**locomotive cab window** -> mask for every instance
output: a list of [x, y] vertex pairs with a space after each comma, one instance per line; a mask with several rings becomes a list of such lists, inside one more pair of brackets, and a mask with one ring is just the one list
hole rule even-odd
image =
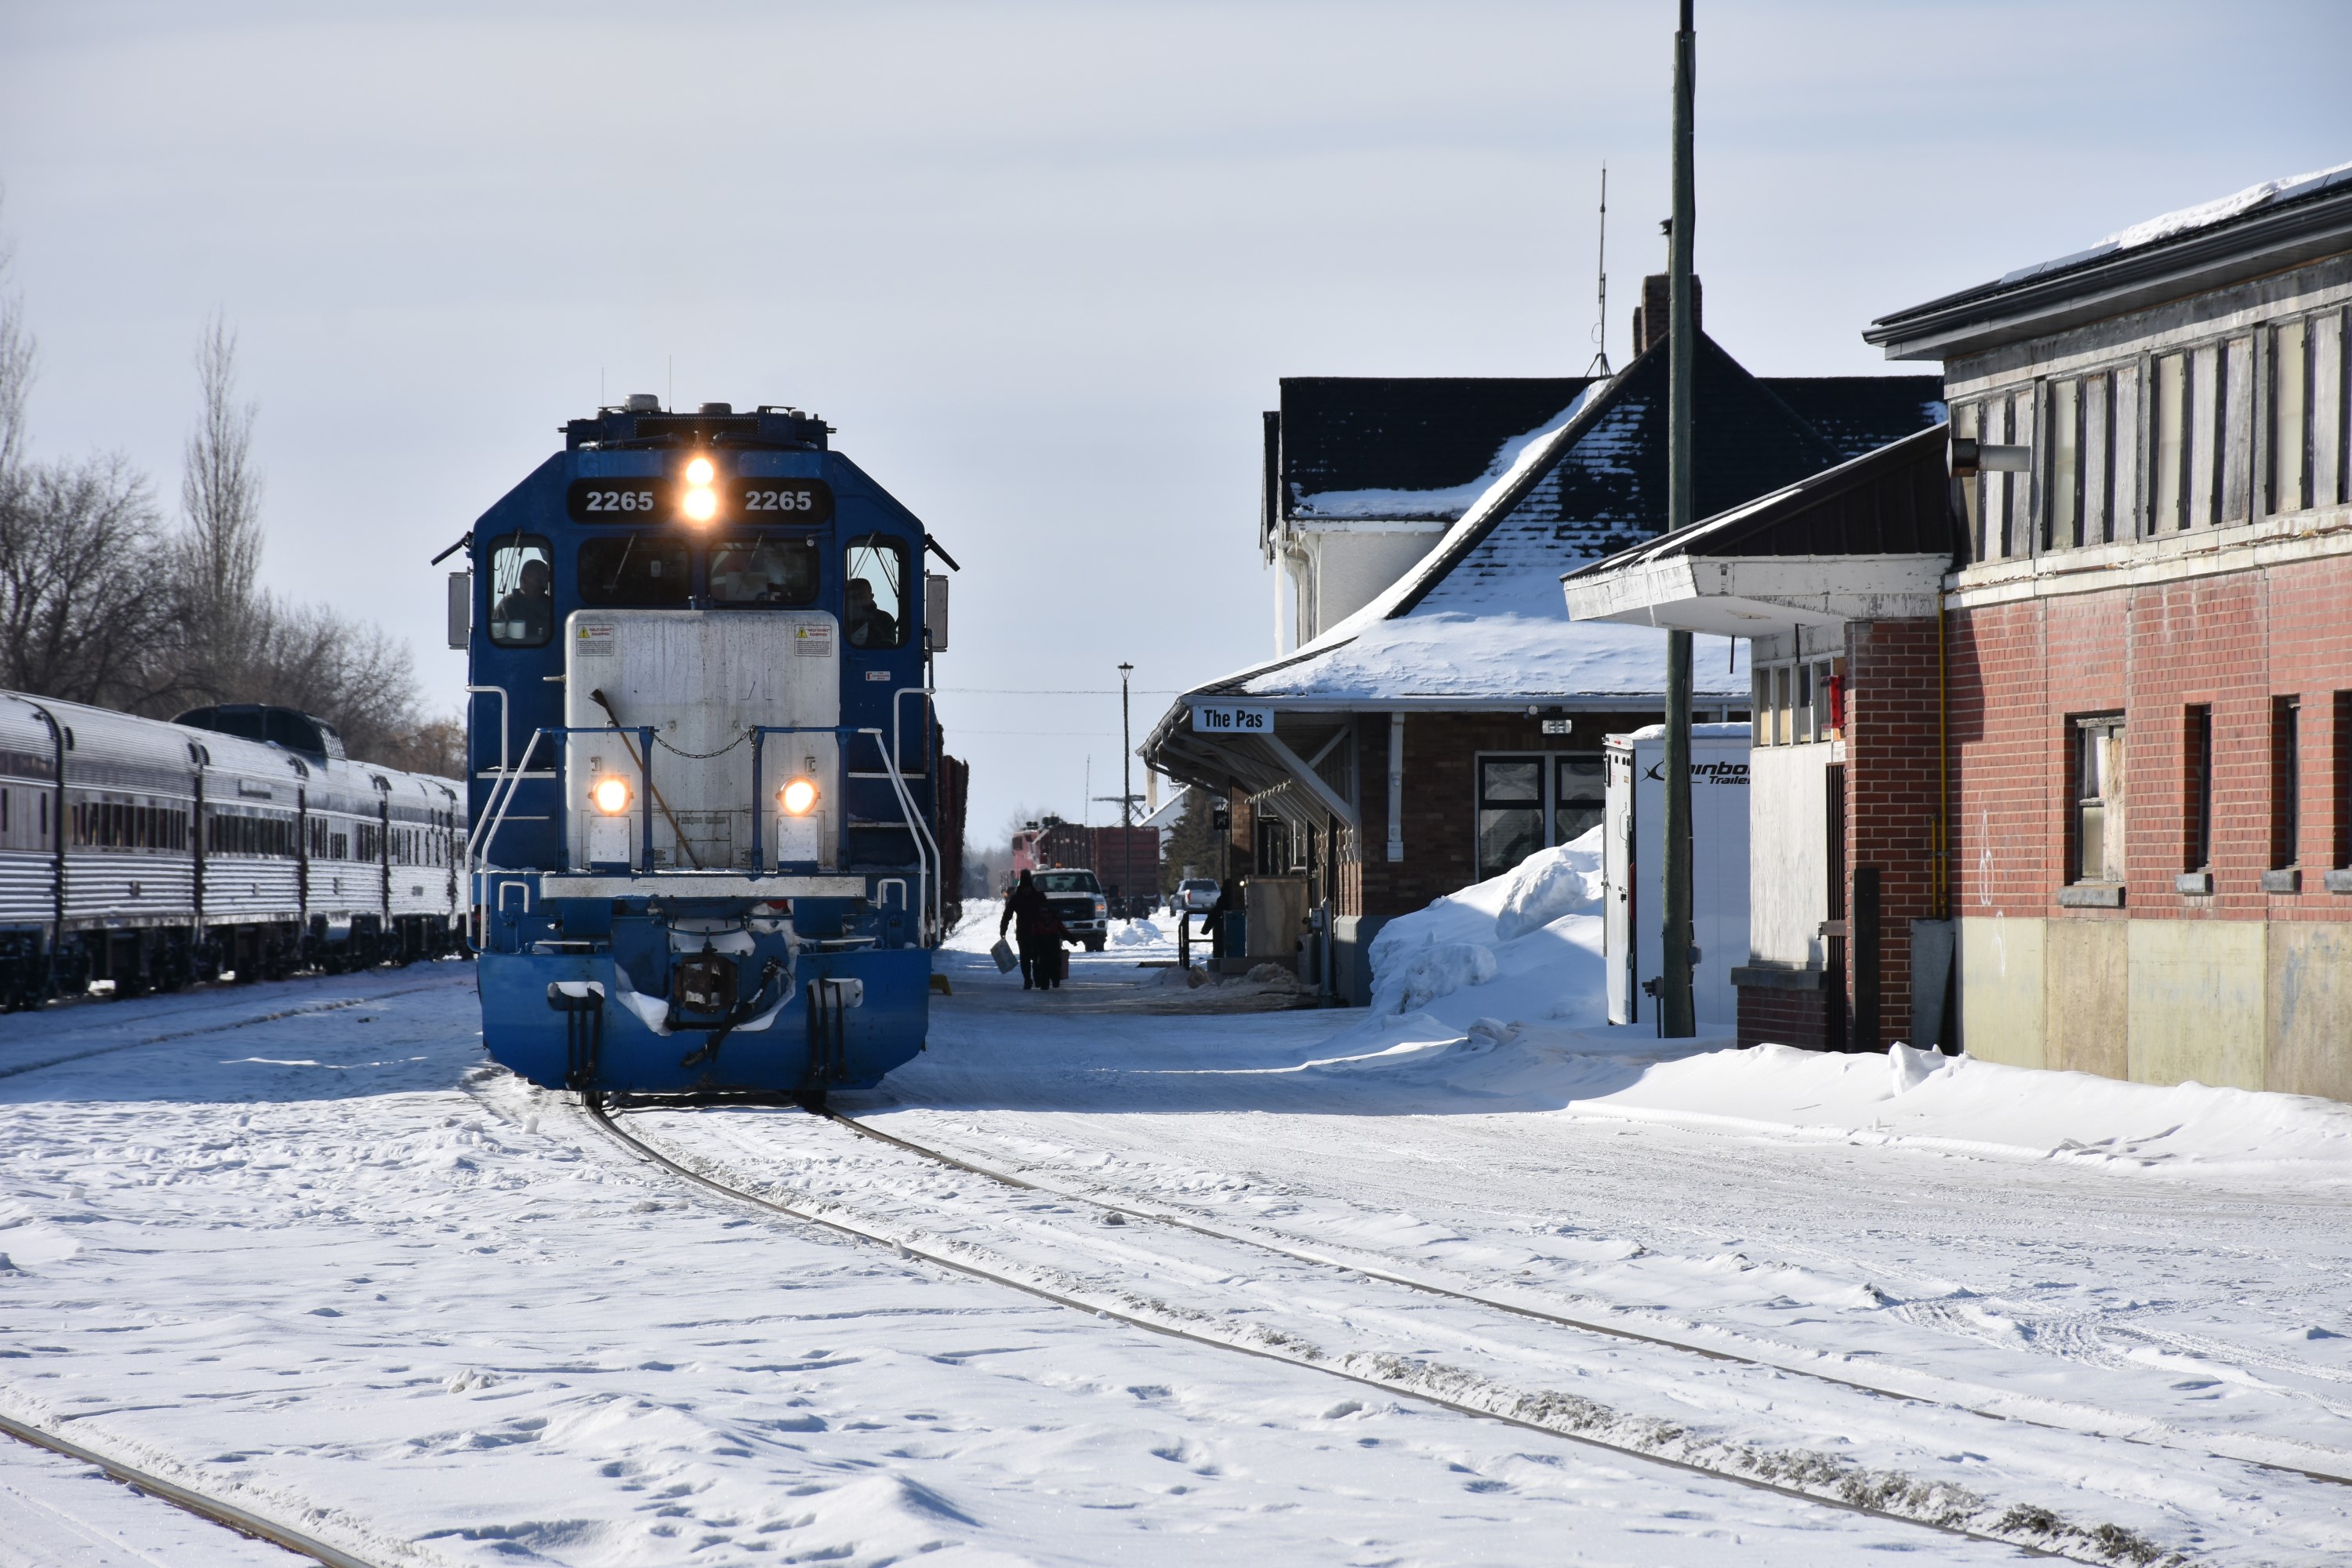
[[588, 540], [580, 546], [577, 561], [578, 596], [583, 605], [656, 607], [685, 605], [691, 591], [689, 554], [684, 542], [660, 535], [635, 533]]
[[709, 556], [709, 596], [715, 604], [803, 606], [814, 603], [818, 585], [818, 547], [814, 538], [725, 540], [711, 546]]
[[845, 637], [850, 646], [861, 648], [894, 648], [904, 645], [906, 635], [907, 552], [902, 542], [881, 535], [867, 535], [848, 542], [845, 586]]
[[489, 595], [491, 608], [488, 629], [491, 644], [504, 647], [528, 647], [544, 645], [552, 634], [553, 619], [551, 553], [545, 539], [516, 534], [495, 545], [490, 553]]

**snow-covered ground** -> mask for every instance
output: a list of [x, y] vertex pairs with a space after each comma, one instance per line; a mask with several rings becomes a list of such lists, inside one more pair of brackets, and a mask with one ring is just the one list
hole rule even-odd
[[[847, 1109], [877, 1126], [1041, 1183], [1028, 1194], [949, 1172], [796, 1112], [755, 1109], [633, 1114], [635, 1134], [698, 1166], [1151, 1321], [1184, 1322], [1229, 1343], [1289, 1346], [1479, 1405], [1520, 1395], [1577, 1401], [1597, 1436], [1719, 1468], [1801, 1463], [2029, 1511], [2220, 1563], [2331, 1563], [2352, 1553], [2352, 1243], [2339, 1219], [2352, 1183], [2352, 1109], [2288, 1097], [2124, 1085], [1908, 1053], [1854, 1058], [1662, 1041], [1550, 1014], [1583, 983], [1585, 911], [1565, 860], [1515, 905], [1490, 887], [1394, 939], [1485, 946], [1492, 962], [1363, 1011], [1160, 1016], [1125, 1005], [1171, 978], [1170, 931], [1078, 959], [1064, 992], [1025, 994], [987, 960], [992, 913], [958, 933], [927, 1053]], [[569, 1105], [482, 1064], [469, 972], [450, 964], [0, 1018], [0, 1409], [393, 1563], [1785, 1563], [2012, 1561], [2013, 1550], [1812, 1504], [1076, 1311], [702, 1194], [616, 1146]], [[238, 1564], [281, 1555], [172, 1516], [194, 1544], [137, 1546], [159, 1506], [25, 1449], [0, 1454], [0, 1506], [115, 1544], [66, 1561]], [[47, 1563], [37, 1533], [2, 1531], [0, 1563]], [[1436, 1285], [1561, 1321], [1412, 1290], [1364, 1271]], [[1087, 1196], [1133, 1211], [1114, 1227]]]

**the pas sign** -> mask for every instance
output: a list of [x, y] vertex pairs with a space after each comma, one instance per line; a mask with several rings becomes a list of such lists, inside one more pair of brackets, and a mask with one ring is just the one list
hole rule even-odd
[[1195, 732], [1212, 734], [1248, 733], [1269, 734], [1274, 731], [1273, 710], [1268, 705], [1197, 701], [1192, 704], [1192, 727]]

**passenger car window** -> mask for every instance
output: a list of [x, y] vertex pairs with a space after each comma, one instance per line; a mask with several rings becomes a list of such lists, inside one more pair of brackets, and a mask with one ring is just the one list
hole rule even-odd
[[692, 587], [688, 552], [684, 542], [659, 535], [635, 533], [593, 539], [581, 544], [578, 556], [578, 595], [584, 605], [667, 606], [686, 604]]
[[518, 534], [504, 539], [490, 551], [490, 613], [488, 635], [494, 647], [524, 647], [543, 645], [552, 634], [551, 553], [545, 539]]
[[850, 646], [862, 648], [889, 648], [902, 646], [907, 636], [904, 586], [907, 580], [906, 549], [899, 542], [881, 535], [866, 535], [847, 542], [845, 590], [845, 637]]
[[710, 546], [709, 565], [710, 597], [717, 604], [806, 605], [815, 601], [818, 580], [818, 547], [814, 538], [721, 541]]

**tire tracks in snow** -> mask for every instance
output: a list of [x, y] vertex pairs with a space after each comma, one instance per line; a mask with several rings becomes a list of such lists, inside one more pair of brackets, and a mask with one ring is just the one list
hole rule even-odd
[[[2079, 1523], [2039, 1504], [2004, 1506], [1969, 1488], [1888, 1468], [1873, 1468], [1816, 1451], [1727, 1439], [1565, 1392], [1520, 1387], [1457, 1366], [1383, 1351], [1333, 1351], [1265, 1323], [1235, 1326], [1225, 1317], [1129, 1289], [1110, 1289], [1052, 1266], [1017, 1259], [976, 1243], [877, 1217], [850, 1205], [746, 1174], [722, 1161], [681, 1148], [665, 1148], [619, 1125], [613, 1108], [593, 1096], [582, 1102], [591, 1122], [627, 1150], [698, 1187], [761, 1210], [893, 1250], [895, 1254], [1149, 1332], [1304, 1368], [1475, 1418], [1489, 1420], [1790, 1498], [2053, 1558], [2184, 1568], [2193, 1560], [2122, 1525]], [[1180, 1220], [1065, 1194], [986, 1171], [885, 1135], [871, 1134], [939, 1164], [1058, 1199], [1069, 1199], [1265, 1251], [1283, 1250]], [[1685, 1352], [1696, 1348], [1625, 1331], [1616, 1336]], [[1781, 1370], [1716, 1352], [1699, 1354], [1777, 1373]], [[1297, 1259], [1368, 1277], [1369, 1271], [1313, 1258]], [[1885, 1392], [1847, 1383], [1853, 1392], [1885, 1398]], [[1416, 1290], [1423, 1288], [1399, 1277], [1381, 1281]], [[1443, 1290], [1482, 1308], [1500, 1304]], [[1566, 1319], [1549, 1318], [1563, 1327], [1587, 1327]]]

